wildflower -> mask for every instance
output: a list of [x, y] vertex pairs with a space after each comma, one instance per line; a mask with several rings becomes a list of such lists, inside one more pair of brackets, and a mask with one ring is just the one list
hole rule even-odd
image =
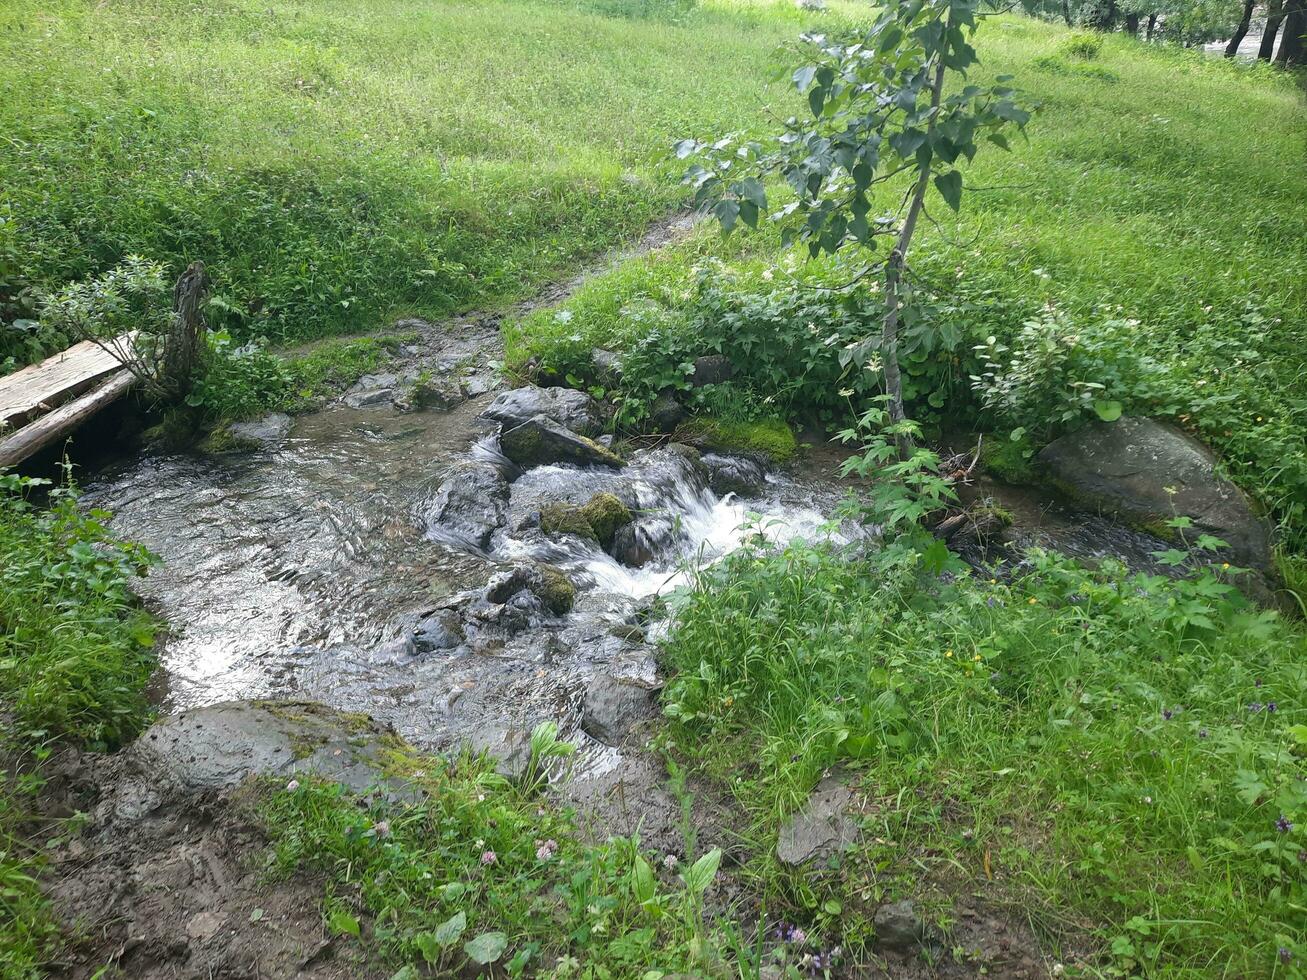
[[1261, 702], [1253, 702], [1248, 705], [1248, 711], [1251, 713], [1255, 713], [1260, 712], [1264, 706]]
[[1255, 688], [1261, 688], [1263, 683], [1261, 679], [1255, 679], [1254, 684]]
[[1292, 951], [1285, 947], [1280, 947], [1278, 950], [1278, 957], [1282, 963], [1287, 963], [1291, 961], [1293, 957]]
[[481, 864], [487, 866], [497, 864], [498, 860], [497, 855], [493, 850], [487, 850], [481, 854], [480, 860]]
[[1205, 739], [1208, 738], [1208, 730], [1205, 728], [1201, 728], [1198, 733], [1198, 737], [1201, 739]]
[[1265, 709], [1268, 713], [1273, 713], [1278, 710], [1278, 706], [1276, 702], [1272, 701], [1266, 704]]
[[1276, 827], [1279, 832], [1283, 833], [1287, 833], [1292, 830], [1294, 825], [1283, 813], [1276, 821]]
[[975, 654], [973, 657], [973, 662], [979, 662], [982, 660], [982, 656], [979, 654]]
[[1152, 797], [1149, 795], [1147, 795], [1142, 798], [1142, 802], [1148, 805], [1152, 805]]
[[948, 648], [945, 652], [945, 657], [950, 659], [953, 655], [953, 650]]
[[554, 839], [549, 839], [540, 844], [536, 851], [536, 857], [538, 861], [544, 862], [550, 860], [557, 848], [557, 843]]
[[388, 820], [383, 819], [375, 823], [372, 829], [376, 837], [381, 838], [389, 836], [391, 828]]
[[[1231, 567], [1230, 563], [1226, 562], [1222, 564], [1222, 570], [1229, 570]], [[1261, 682], [1258, 682], [1259, 687]]]
[[1038, 603], [1038, 599], [1035, 597], [1031, 597], [1027, 600], [1029, 605], [1034, 605]]
[[292, 779], [286, 785], [286, 791], [291, 792], [295, 792], [299, 788], [300, 784], [298, 780]]
[[678, 864], [678, 858], [673, 853], [666, 853], [662, 862], [665, 869], [669, 871], [674, 871]]
[[1162, 714], [1164, 720], [1171, 720], [1173, 716], [1172, 710], [1168, 709], [1163, 709]]
[[1300, 849], [1297, 856], [1299, 862], [1307, 863], [1307, 850], [1302, 850]]
[[989, 608], [993, 608], [998, 605], [998, 601], [995, 597], [991, 596], [986, 599], [986, 604]]
[[771, 282], [773, 278], [773, 274], [772, 270], [768, 269], [763, 271], [761, 278], [765, 281]]

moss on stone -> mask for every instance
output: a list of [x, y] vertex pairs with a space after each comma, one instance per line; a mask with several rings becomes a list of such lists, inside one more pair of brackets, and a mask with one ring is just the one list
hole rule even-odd
[[233, 434], [228, 426], [222, 426], [212, 431], [200, 441], [197, 447], [201, 452], [214, 455], [252, 450], [260, 445], [257, 441], [241, 438]]
[[788, 424], [778, 418], [751, 422], [727, 421], [701, 415], [683, 425], [676, 435], [684, 441], [723, 452], [750, 453], [762, 454], [777, 462], [787, 461], [797, 453], [798, 444]]
[[540, 529], [547, 535], [571, 534], [591, 540], [599, 541], [600, 539], [583, 509], [570, 504], [557, 503], [543, 505], [540, 514]]
[[1033, 464], [1033, 452], [1033, 445], [1025, 438], [1015, 441], [997, 434], [986, 438], [982, 443], [980, 457], [985, 470], [992, 475], [1008, 483], [1016, 485], [1027, 485], [1039, 482], [1039, 476]]
[[562, 615], [571, 610], [575, 599], [575, 586], [565, 574], [553, 566], [541, 565], [540, 569], [543, 581], [538, 597], [550, 611], [556, 615]]
[[610, 546], [618, 529], [632, 521], [632, 515], [629, 509], [621, 500], [611, 493], [602, 492], [596, 494], [579, 510], [579, 514], [586, 520], [595, 538], [605, 550]]

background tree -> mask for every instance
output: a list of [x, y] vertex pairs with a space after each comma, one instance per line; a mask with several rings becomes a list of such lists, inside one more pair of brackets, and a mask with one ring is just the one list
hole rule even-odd
[[[1002, 76], [992, 85], [960, 84], [944, 94], [951, 75], [962, 83], [978, 59], [969, 41], [980, 17], [979, 0], [891, 0], [871, 27], [845, 36], [805, 35], [813, 57], [793, 73], [793, 83], [807, 98], [807, 114], [787, 120], [782, 133], [767, 142], [741, 142], [729, 137], [708, 145], [688, 140], [678, 145], [679, 156], [699, 158], [686, 175], [700, 203], [708, 203], [727, 234], [741, 222], [754, 229], [765, 214], [780, 225], [784, 245], [805, 245], [810, 256], [856, 251], [869, 259], [854, 280], [876, 273], [881, 278], [885, 307], [879, 332], [841, 351], [842, 366], [861, 370], [879, 356], [888, 402], [888, 417], [902, 458], [910, 451], [898, 358], [898, 327], [905, 318], [915, 316], [909, 250], [932, 192], [955, 212], [960, 207], [963, 189], [962, 163], [971, 161], [985, 142], [1006, 149], [1005, 127], [1023, 128], [1030, 117]], [[902, 175], [906, 184], [892, 185], [898, 208], [873, 210], [873, 192]], [[774, 174], [785, 178], [790, 198], [776, 209], [763, 181]], [[876, 257], [882, 242], [888, 249]]]

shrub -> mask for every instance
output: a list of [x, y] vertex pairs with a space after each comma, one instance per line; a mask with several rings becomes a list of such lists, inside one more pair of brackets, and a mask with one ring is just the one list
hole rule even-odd
[[1098, 33], [1086, 31], [1076, 31], [1063, 38], [1057, 45], [1058, 52], [1068, 58], [1084, 60], [1095, 60], [1101, 52], [1103, 45], [1103, 37]]

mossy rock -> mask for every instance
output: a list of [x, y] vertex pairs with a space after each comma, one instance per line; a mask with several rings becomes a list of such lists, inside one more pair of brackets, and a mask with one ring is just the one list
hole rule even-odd
[[601, 540], [593, 527], [588, 515], [583, 508], [563, 503], [552, 503], [542, 506], [540, 514], [540, 528], [547, 536], [570, 534], [597, 542]]
[[630, 510], [620, 499], [611, 493], [603, 492], [595, 494], [579, 511], [588, 524], [595, 539], [606, 549], [610, 546], [618, 529], [631, 522], [633, 518]]
[[789, 425], [779, 418], [750, 422], [727, 421], [705, 416], [699, 416], [684, 424], [677, 432], [678, 439], [692, 445], [729, 453], [762, 454], [776, 462], [784, 462], [794, 457], [798, 448], [798, 443]]
[[203, 453], [215, 455], [230, 453], [250, 451], [259, 447], [260, 443], [255, 440], [238, 437], [225, 425], [212, 431], [198, 443], [197, 449]]
[[561, 571], [552, 566], [542, 564], [539, 568], [542, 578], [542, 584], [537, 596], [551, 613], [562, 616], [571, 610], [575, 601], [576, 589], [570, 579]]
[[1034, 445], [1026, 438], [1016, 441], [999, 434], [985, 437], [981, 444], [980, 460], [986, 472], [1008, 483], [1015, 485], [1028, 485], [1040, 482], [1039, 475], [1033, 464]]

